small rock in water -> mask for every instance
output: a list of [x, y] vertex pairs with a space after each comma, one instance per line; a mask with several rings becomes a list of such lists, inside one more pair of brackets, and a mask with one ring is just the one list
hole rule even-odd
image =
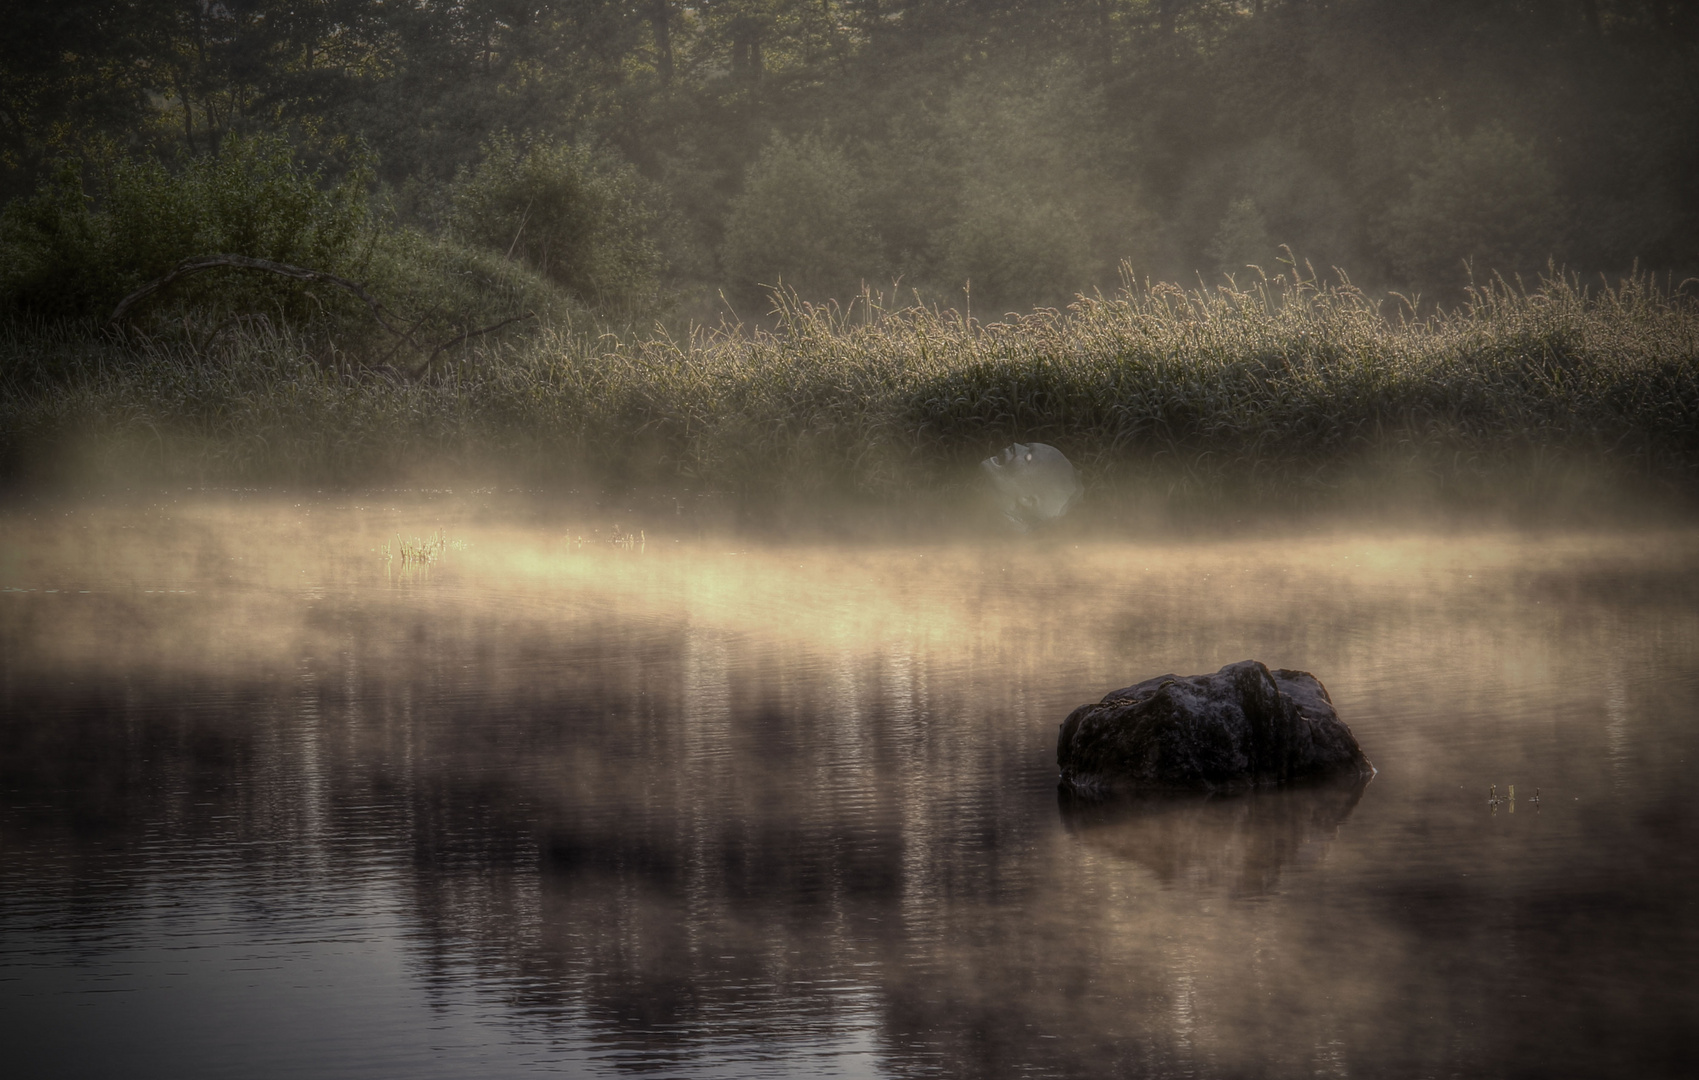
[[992, 482], [998, 507], [1014, 526], [1024, 532], [1036, 525], [1056, 519], [1065, 513], [1083, 490], [1072, 465], [1063, 453], [1052, 446], [1041, 443], [1016, 444], [980, 463]]
[[1099, 703], [1080, 706], [1061, 725], [1057, 752], [1061, 783], [1083, 794], [1105, 794], [1117, 791], [1230, 790], [1308, 780], [1345, 779], [1364, 782], [1375, 772], [1349, 729], [1338, 717], [1324, 686], [1309, 672], [1268, 668], [1260, 662], [1249, 660], [1225, 666], [1214, 674], [1185, 677], [1165, 674], [1107, 694]]

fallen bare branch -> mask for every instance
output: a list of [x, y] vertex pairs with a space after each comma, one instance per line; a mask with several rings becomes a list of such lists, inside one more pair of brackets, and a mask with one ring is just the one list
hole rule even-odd
[[326, 272], [245, 256], [224, 254], [187, 259], [162, 276], [134, 291], [120, 301], [109, 320], [109, 325], [117, 323], [133, 305], [154, 292], [185, 276], [211, 269], [222, 267], [259, 270], [304, 281], [323, 281], [348, 290], [364, 302], [377, 322], [385, 329], [419, 350], [424, 351], [406, 332], [398, 329], [386, 318], [384, 306], [362, 286], [348, 279]]
[[470, 339], [479, 336], [495, 331], [519, 321], [536, 318], [535, 312], [526, 312], [485, 327], [469, 331], [441, 343], [434, 348], [427, 360], [427, 364], [435, 360], [436, 356], [446, 349]]
[[406, 378], [416, 378], [430, 367], [438, 355], [445, 350], [472, 338], [493, 332], [516, 322], [537, 317], [534, 312], [527, 312], [478, 329], [470, 330], [429, 348], [418, 343], [412, 335], [430, 314], [423, 315], [407, 330], [398, 329], [386, 316], [388, 310], [360, 284], [334, 274], [257, 258], [227, 254], [192, 258], [181, 262], [169, 272], [129, 294], [120, 301], [108, 321], [108, 325], [117, 324], [131, 307], [151, 294], [188, 275], [220, 267], [260, 270], [299, 280], [327, 282], [349, 291], [363, 301], [378, 324], [399, 339], [396, 344], [373, 369], [397, 370], [386, 364], [403, 343], [409, 345], [416, 351], [427, 354], [424, 361]]

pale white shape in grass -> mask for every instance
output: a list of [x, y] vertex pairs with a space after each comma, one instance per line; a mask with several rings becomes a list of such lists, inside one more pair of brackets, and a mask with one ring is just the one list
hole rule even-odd
[[1016, 443], [981, 463], [983, 470], [990, 476], [997, 504], [1007, 519], [1018, 529], [1026, 531], [1036, 525], [1056, 519], [1065, 513], [1083, 490], [1073, 466], [1062, 452], [1049, 445], [1041, 443]]

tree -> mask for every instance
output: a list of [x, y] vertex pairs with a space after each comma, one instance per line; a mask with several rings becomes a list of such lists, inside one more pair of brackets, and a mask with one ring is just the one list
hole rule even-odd
[[1520, 140], [1498, 124], [1484, 124], [1465, 137], [1446, 132], [1437, 139], [1431, 159], [1412, 178], [1407, 196], [1389, 209], [1385, 229], [1386, 245], [1401, 280], [1411, 286], [1440, 286], [1458, 283], [1465, 260], [1480, 274], [1536, 271], [1551, 257], [1565, 255], [1566, 214], [1554, 174], [1529, 142]]
[[536, 138], [528, 146], [504, 132], [487, 143], [483, 160], [462, 174], [454, 186], [449, 227], [461, 239], [523, 261], [589, 303], [650, 301], [662, 266], [654, 235], [660, 216], [645, 204], [644, 184], [629, 165], [572, 143]]
[[722, 255], [731, 286], [746, 296], [783, 283], [808, 299], [847, 298], [856, 294], [862, 282], [880, 275], [875, 236], [866, 217], [864, 185], [843, 152], [812, 136], [792, 141], [781, 137], [770, 142], [750, 169], [742, 191], [731, 207]]

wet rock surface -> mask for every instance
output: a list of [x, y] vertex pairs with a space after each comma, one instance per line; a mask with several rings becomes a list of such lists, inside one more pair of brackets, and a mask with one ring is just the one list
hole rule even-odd
[[1339, 718], [1324, 686], [1310, 672], [1269, 668], [1254, 659], [1225, 666], [1213, 674], [1192, 676], [1162, 675], [1109, 693], [1099, 702], [1078, 707], [1061, 725], [1057, 752], [1061, 784], [1083, 795], [1141, 791], [1219, 791], [1328, 780], [1362, 781], [1375, 772], [1348, 727]]

